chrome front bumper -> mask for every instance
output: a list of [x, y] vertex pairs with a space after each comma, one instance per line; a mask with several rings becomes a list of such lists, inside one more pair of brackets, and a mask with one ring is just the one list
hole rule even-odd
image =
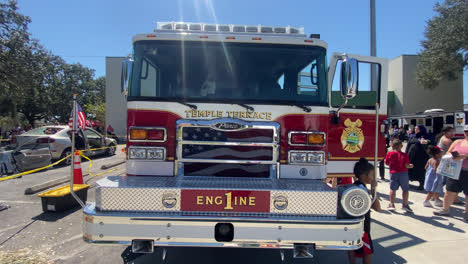
[[[96, 211], [95, 204], [88, 204], [84, 210], [83, 233], [84, 240], [89, 243], [108, 244], [123, 244], [130, 245], [133, 239], [154, 240], [154, 246], [186, 246], [209, 247], [232, 247], [255, 248], [259, 247], [285, 249], [292, 249], [295, 244], [314, 244], [316, 249], [321, 250], [331, 249], [336, 250], [352, 250], [362, 247], [361, 239], [363, 232], [363, 218], [339, 220], [334, 217], [295, 217], [261, 218], [197, 216], [188, 216], [173, 212], [163, 213], [100, 212]], [[230, 242], [219, 242], [215, 240], [215, 227], [216, 223], [232, 223], [234, 227], [234, 239]]]

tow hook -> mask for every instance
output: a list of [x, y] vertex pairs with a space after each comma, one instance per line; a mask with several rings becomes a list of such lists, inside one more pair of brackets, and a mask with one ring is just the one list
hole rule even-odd
[[154, 241], [152, 240], [134, 239], [136, 240], [132, 240], [132, 253], [149, 254], [153, 253], [154, 251]]
[[294, 245], [293, 256], [295, 258], [312, 258], [314, 257], [315, 249], [315, 244], [296, 244]]

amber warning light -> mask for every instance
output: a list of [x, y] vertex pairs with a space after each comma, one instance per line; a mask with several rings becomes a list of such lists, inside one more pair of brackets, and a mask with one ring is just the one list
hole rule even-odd
[[299, 145], [321, 145], [325, 144], [325, 133], [321, 132], [291, 132], [290, 135], [290, 144]]
[[164, 141], [166, 136], [165, 133], [165, 129], [161, 128], [131, 128], [130, 131], [130, 140], [151, 140]]

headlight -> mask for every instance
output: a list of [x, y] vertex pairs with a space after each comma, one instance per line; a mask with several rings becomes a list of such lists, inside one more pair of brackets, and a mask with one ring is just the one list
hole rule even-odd
[[309, 163], [322, 164], [324, 163], [324, 153], [309, 153], [308, 156], [308, 161]]
[[129, 151], [129, 158], [132, 159], [146, 159], [146, 149], [142, 148], [130, 148]]
[[290, 151], [289, 154], [289, 162], [290, 164], [315, 165], [321, 165], [325, 164], [325, 153], [322, 151]]
[[129, 159], [146, 160], [161, 161], [165, 160], [166, 156], [166, 149], [162, 147], [137, 147], [131, 146], [129, 149]]
[[354, 186], [345, 190], [341, 196], [341, 200], [340, 200], [343, 210], [348, 214], [353, 217], [357, 217], [361, 216], [365, 214], [370, 210], [371, 206], [371, 198], [367, 191], [363, 187]]
[[297, 152], [294, 152], [290, 153], [290, 163], [307, 163], [307, 153]]
[[164, 149], [160, 148], [157, 148], [153, 149], [147, 149], [147, 159], [159, 160], [163, 160], [164, 158]]

